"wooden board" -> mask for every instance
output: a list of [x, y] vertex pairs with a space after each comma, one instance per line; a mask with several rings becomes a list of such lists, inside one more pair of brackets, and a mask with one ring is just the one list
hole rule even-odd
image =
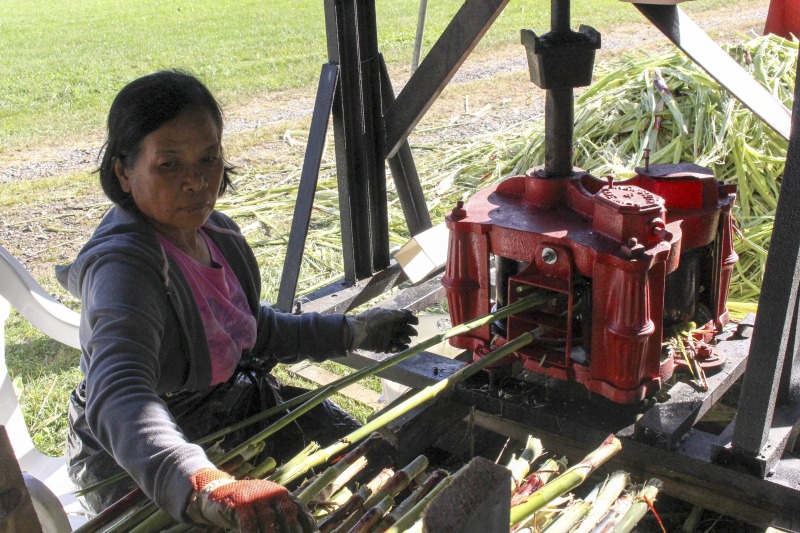
[[[308, 362], [300, 362], [288, 368], [291, 373], [309, 380], [322, 386], [327, 385], [339, 379], [340, 376], [323, 368]], [[379, 400], [379, 394], [372, 390], [357, 384], [353, 384], [346, 387], [340, 391], [340, 394], [375, 409], [379, 409], [385, 406]]]

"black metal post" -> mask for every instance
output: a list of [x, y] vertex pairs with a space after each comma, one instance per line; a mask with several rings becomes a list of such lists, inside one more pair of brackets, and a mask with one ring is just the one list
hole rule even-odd
[[545, 163], [544, 167], [545, 175], [549, 178], [558, 178], [572, 176], [574, 115], [573, 98], [573, 88], [562, 88], [546, 90], [545, 113]]
[[[572, 87], [551, 88], [546, 91], [545, 114], [545, 176], [554, 178], [567, 177], [572, 174], [574, 115], [574, 92]], [[570, 0], [551, 0], [551, 31], [553, 35], [570, 33]]]
[[600, 35], [592, 28], [582, 25], [579, 32], [573, 32], [570, 28], [570, 0], [551, 0], [551, 31], [540, 37], [529, 30], [521, 30], [521, 42], [526, 45], [531, 81], [546, 91], [545, 108], [545, 157], [542, 178], [564, 178], [572, 175], [574, 120], [574, 88], [587, 85], [591, 82], [595, 50], [600, 47]]
[[[388, 158], [388, 163], [404, 215], [410, 234], [414, 236], [427, 229], [432, 227], [430, 216], [413, 157], [408, 141], [404, 140], [395, 155]], [[384, 111], [396, 100], [386, 66], [381, 55], [382, 97]]]
[[551, 0], [551, 30], [555, 32], [570, 31], [570, 0]]
[[311, 215], [312, 207], [317, 185], [322, 155], [324, 149], [334, 93], [338, 77], [338, 65], [328, 63], [322, 67], [306, 150], [292, 222], [286, 256], [284, 262], [276, 306], [281, 311], [291, 311], [294, 302]]
[[[800, 69], [796, 80], [792, 130], [776, 213], [756, 320], [733, 431], [729, 461], [740, 459], [746, 467], [748, 461], [761, 462], [771, 455], [780, 457], [788, 441], [770, 442], [770, 430], [777, 427], [773, 422], [778, 397], [789, 399], [790, 395], [780, 393], [780, 386], [787, 386], [796, 391], [797, 369], [783, 370], [787, 363], [793, 367], [797, 364], [795, 338], [800, 277], [800, 98]], [[799, 423], [796, 419], [788, 422], [790, 427]], [[769, 472], [762, 470], [763, 476]]]
[[371, 276], [374, 272], [389, 266], [388, 223], [386, 189], [386, 179], [383, 142], [384, 137], [381, 113], [381, 91], [380, 60], [377, 48], [377, 32], [373, 0], [334, 0], [340, 70], [340, 82], [334, 106], [334, 133], [336, 145], [345, 281], [349, 284]]

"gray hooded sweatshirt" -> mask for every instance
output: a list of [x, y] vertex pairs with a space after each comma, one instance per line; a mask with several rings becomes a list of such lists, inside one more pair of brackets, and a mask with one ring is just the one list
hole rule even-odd
[[[214, 466], [199, 447], [187, 441], [161, 397], [168, 393], [203, 390], [210, 386], [211, 368], [209, 352], [200, 315], [191, 290], [178, 267], [170, 260], [159, 243], [154, 229], [138, 214], [116, 206], [106, 215], [73, 264], [57, 268], [57, 278], [70, 293], [81, 300], [80, 336], [82, 351], [80, 366], [86, 382], [86, 420], [95, 440], [128, 472], [151, 500], [178, 520], [185, 520], [185, 509], [192, 491], [189, 479], [193, 471]], [[260, 303], [260, 273], [255, 257], [235, 223], [222, 213], [214, 212], [204, 227], [237, 276], [257, 323], [257, 338], [251, 354], [263, 360], [290, 363], [307, 358], [317, 361], [346, 355], [344, 316], [311, 313], [298, 315], [280, 313]]]

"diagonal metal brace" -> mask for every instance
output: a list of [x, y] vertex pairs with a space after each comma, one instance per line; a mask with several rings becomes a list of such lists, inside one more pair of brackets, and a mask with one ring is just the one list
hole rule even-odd
[[722, 86], [727, 91], [785, 139], [789, 139], [791, 123], [791, 112], [780, 101], [764, 88], [731, 57], [720, 47], [678, 7], [673, 5], [635, 4], [638, 10], [668, 38]]
[[430, 107], [510, 0], [471, 0], [464, 3], [407, 83], [385, 115], [386, 135], [386, 158], [393, 157], [405, 140]]

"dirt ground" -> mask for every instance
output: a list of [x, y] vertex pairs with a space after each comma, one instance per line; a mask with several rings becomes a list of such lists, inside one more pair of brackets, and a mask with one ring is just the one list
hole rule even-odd
[[[529, 79], [524, 49], [520, 44], [489, 52], [479, 45], [462, 66], [440, 97], [429, 110], [409, 139], [412, 146], [489, 133], [522, 120], [542, 116], [544, 95]], [[25, 205], [0, 206], [0, 241], [46, 286], [51, 286], [53, 265], [70, 260], [91, 232], [105, 209], [105, 199], [99, 189], [73, 191], [68, 180], [54, 179], [50, 195]], [[284, 92], [265, 93], [249, 101], [226, 106], [225, 144], [228, 158], [241, 169], [255, 162], [279, 168], [302, 166], [303, 146], [286, 141], [284, 132], [308, 129], [316, 86]], [[94, 170], [103, 140], [102, 132], [98, 131], [83, 138], [64, 140], [62, 144], [31, 147], [17, 151], [0, 151], [0, 184], [65, 176]], [[719, 43], [733, 43], [762, 33], [769, 0], [754, 0], [738, 10], [720, 9], [695, 15], [693, 19]], [[606, 61], [631, 51], [667, 51], [673, 45], [642, 17], [641, 22], [611, 29], [597, 28], [602, 34], [602, 49], [598, 51], [596, 62]], [[396, 92], [401, 89], [410, 72], [410, 67], [399, 67], [390, 72]]]

